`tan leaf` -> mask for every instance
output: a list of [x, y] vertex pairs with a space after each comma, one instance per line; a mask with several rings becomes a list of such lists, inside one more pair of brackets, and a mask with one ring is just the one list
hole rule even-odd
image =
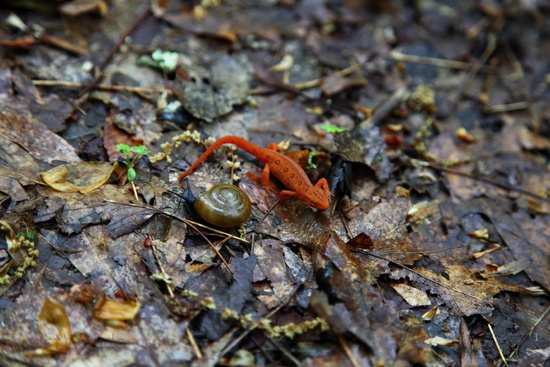
[[113, 164], [104, 162], [84, 162], [80, 163], [74, 163], [62, 165], [40, 173], [42, 180], [49, 186], [61, 192], [73, 192], [88, 193], [97, 189], [107, 182], [118, 163]]
[[69, 350], [71, 342], [71, 326], [66, 312], [64, 306], [54, 299], [48, 296], [45, 300], [38, 316], [38, 330], [42, 337], [48, 341], [49, 346], [43, 350], [53, 354], [58, 353], [65, 353]]

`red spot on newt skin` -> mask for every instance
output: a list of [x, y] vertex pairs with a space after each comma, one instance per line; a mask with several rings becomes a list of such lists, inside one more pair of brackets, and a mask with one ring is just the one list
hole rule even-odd
[[311, 182], [303, 170], [298, 163], [274, 150], [275, 145], [270, 144], [270, 149], [263, 148], [237, 136], [226, 136], [217, 140], [198, 158], [196, 162], [192, 165], [178, 177], [179, 180], [183, 179], [195, 169], [211, 154], [220, 146], [226, 144], [231, 144], [235, 145], [256, 157], [265, 164], [261, 181], [263, 187], [269, 187], [269, 175], [271, 174], [277, 178], [288, 190], [283, 190], [279, 196], [281, 200], [285, 200], [289, 195], [295, 197], [305, 202], [310, 206], [317, 209], [324, 210], [329, 207], [331, 194], [326, 179], [322, 178], [314, 186]]

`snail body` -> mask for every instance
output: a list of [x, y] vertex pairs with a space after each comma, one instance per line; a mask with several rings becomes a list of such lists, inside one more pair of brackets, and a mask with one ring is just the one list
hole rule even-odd
[[246, 193], [236, 186], [228, 184], [219, 184], [214, 186], [209, 190], [202, 193], [197, 196], [195, 201], [194, 208], [201, 218], [213, 225], [220, 227], [236, 227], [242, 225], [249, 217], [251, 213], [251, 203]]

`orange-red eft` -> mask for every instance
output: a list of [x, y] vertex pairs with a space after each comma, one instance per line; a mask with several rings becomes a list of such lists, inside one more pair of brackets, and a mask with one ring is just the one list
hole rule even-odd
[[283, 185], [290, 190], [282, 190], [279, 196], [281, 200], [285, 200], [289, 196], [295, 197], [305, 202], [310, 206], [317, 209], [324, 210], [329, 207], [331, 193], [325, 178], [320, 179], [315, 186], [313, 185], [302, 168], [300, 167], [298, 163], [282, 154], [278, 153], [276, 144], [270, 144], [267, 149], [256, 145], [242, 138], [235, 136], [225, 136], [217, 140], [198, 158], [196, 162], [185, 171], [177, 177], [180, 181], [195, 169], [215, 150], [222, 145], [227, 144], [231, 144], [235, 145], [256, 157], [265, 164], [261, 179], [262, 187], [269, 187], [269, 177], [270, 173], [278, 179]]

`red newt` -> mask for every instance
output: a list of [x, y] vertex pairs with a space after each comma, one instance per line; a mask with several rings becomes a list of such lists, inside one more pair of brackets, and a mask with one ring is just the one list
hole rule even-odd
[[290, 190], [282, 190], [279, 196], [281, 200], [285, 200], [289, 196], [295, 197], [305, 202], [311, 207], [321, 210], [326, 210], [329, 206], [331, 193], [325, 178], [320, 179], [314, 186], [304, 171], [297, 162], [277, 152], [277, 145], [273, 143], [267, 148], [263, 148], [237, 136], [226, 136], [218, 139], [198, 158], [196, 162], [192, 165], [178, 177], [179, 180], [183, 179], [195, 169], [215, 150], [222, 145], [229, 144], [235, 145], [256, 157], [265, 164], [261, 179], [262, 187], [269, 187], [269, 177], [270, 173], [278, 179], [283, 185]]

